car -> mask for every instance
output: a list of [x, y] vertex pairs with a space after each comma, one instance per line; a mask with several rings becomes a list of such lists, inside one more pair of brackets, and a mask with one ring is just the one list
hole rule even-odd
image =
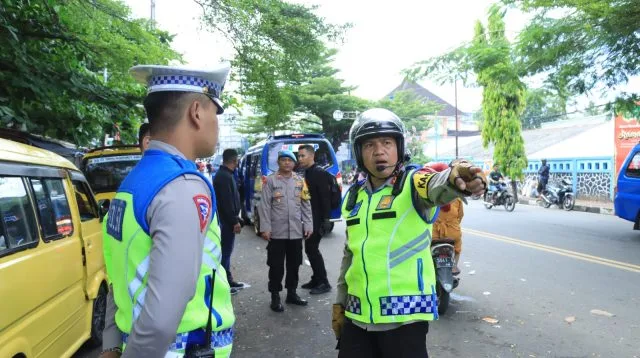
[[120, 145], [95, 148], [87, 152], [83, 158], [81, 168], [88, 180], [91, 187], [95, 193], [97, 200], [103, 200], [107, 199], [111, 202], [115, 196], [117, 190], [124, 179], [138, 163], [142, 157], [141, 149], [136, 145]]
[[[266, 177], [278, 170], [277, 155], [280, 150], [289, 150], [297, 154], [300, 145], [309, 144], [313, 145], [316, 151], [316, 163], [335, 177], [338, 183], [342, 183], [342, 177], [335, 152], [329, 141], [321, 134], [290, 134], [284, 135], [270, 136], [265, 140], [248, 149], [245, 155], [241, 158], [239, 166], [239, 189], [242, 205], [242, 217], [245, 223], [253, 224], [255, 231], [259, 234], [259, 219], [257, 207], [260, 200], [260, 193], [262, 189], [262, 184]], [[331, 218], [325, 229], [329, 233], [333, 228], [334, 222], [341, 220], [340, 208], [331, 211]]]
[[617, 181], [614, 203], [614, 207], [616, 216], [629, 221], [634, 222], [634, 230], [640, 230], [640, 142], [629, 153], [619, 171]]
[[0, 139], [0, 283], [0, 296], [2, 300], [0, 319], [0, 357], [69, 357], [87, 342], [96, 346], [100, 346], [105, 322], [106, 302], [108, 291], [107, 278], [102, 249], [102, 218], [105, 213], [99, 206], [86, 178], [78, 168], [66, 159], [52, 152], [10, 140]]

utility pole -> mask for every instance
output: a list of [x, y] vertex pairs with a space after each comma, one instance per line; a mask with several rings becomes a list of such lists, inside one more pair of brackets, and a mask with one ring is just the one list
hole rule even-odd
[[152, 27], [155, 22], [155, 0], [150, 0], [150, 19], [152, 23]]

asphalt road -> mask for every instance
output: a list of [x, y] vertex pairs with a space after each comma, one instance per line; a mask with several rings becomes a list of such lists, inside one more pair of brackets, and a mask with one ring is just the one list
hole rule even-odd
[[[509, 213], [500, 208], [486, 210], [478, 200], [465, 207], [461, 284], [454, 293], [449, 311], [431, 326], [427, 341], [431, 357], [640, 357], [640, 232], [633, 232], [631, 224], [611, 216], [573, 212], [519, 205], [514, 212]], [[252, 227], [245, 227], [242, 234], [237, 237], [232, 265], [236, 279], [252, 285], [233, 297], [237, 318], [233, 357], [336, 357], [335, 339], [331, 330], [331, 308], [336, 292], [313, 297], [301, 289], [301, 296], [310, 300], [309, 307], [286, 306], [285, 313], [274, 313], [269, 308], [269, 294], [267, 288], [266, 243], [251, 232]], [[337, 225], [333, 233], [323, 239], [321, 246], [332, 283], [337, 278], [344, 240], [344, 225]], [[304, 264], [300, 271], [301, 284], [309, 279], [312, 269]], [[98, 351], [83, 350], [77, 357], [96, 357]]]

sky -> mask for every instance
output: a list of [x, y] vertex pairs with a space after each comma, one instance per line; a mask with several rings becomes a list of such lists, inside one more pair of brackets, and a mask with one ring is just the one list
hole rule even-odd
[[[334, 62], [335, 67], [341, 70], [338, 76], [357, 88], [352, 94], [372, 100], [381, 99], [402, 82], [401, 71], [419, 61], [443, 54], [472, 38], [475, 21], [479, 19], [485, 20], [488, 7], [496, 0], [397, 0], [391, 1], [367, 0], [290, 0], [296, 3], [320, 6], [316, 12], [330, 23], [341, 24], [349, 22], [354, 26], [346, 32], [344, 42], [329, 44], [339, 50]], [[210, 33], [201, 28], [199, 19], [202, 9], [193, 0], [155, 0], [155, 16], [159, 27], [176, 35], [172, 47], [182, 54], [188, 65], [200, 67], [211, 66], [223, 59], [231, 59], [234, 53], [227, 41], [219, 34]], [[481, 88], [465, 88], [462, 83], [458, 83], [458, 105], [461, 110], [471, 112], [481, 108]], [[506, 18], [506, 30], [508, 38], [513, 39], [526, 22], [527, 16], [510, 10]], [[454, 103], [454, 85], [439, 85], [424, 79], [420, 84], [450, 103]], [[150, 0], [124, 0], [132, 10], [134, 17], [150, 17]], [[635, 78], [624, 89], [640, 92], [640, 79]], [[577, 106], [585, 106], [589, 99], [581, 97]], [[595, 98], [593, 102], [600, 103], [605, 101]]]

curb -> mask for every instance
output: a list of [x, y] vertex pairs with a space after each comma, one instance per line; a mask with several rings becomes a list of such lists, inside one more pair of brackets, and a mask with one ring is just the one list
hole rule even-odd
[[[609, 208], [600, 207], [594, 206], [578, 205], [576, 204], [572, 211], [585, 212], [597, 214], [610, 215], [614, 215], [614, 210]], [[519, 198], [518, 202], [519, 204], [535, 206], [540, 206], [535, 199], [525, 199]]]

